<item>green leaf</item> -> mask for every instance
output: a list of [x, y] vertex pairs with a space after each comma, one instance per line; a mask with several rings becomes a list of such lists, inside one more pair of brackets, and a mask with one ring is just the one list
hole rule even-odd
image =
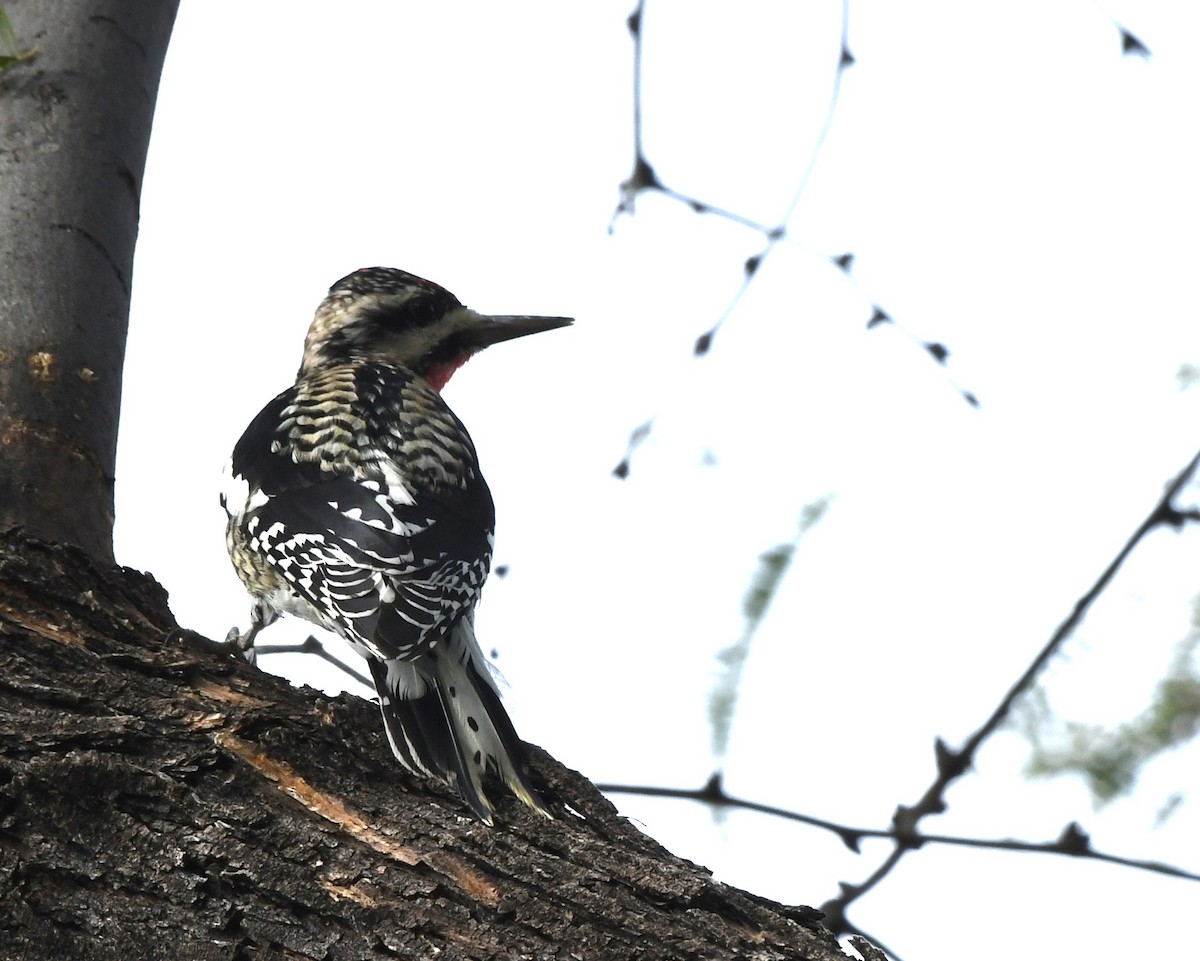
[[1072, 773], [1084, 778], [1097, 808], [1131, 792], [1143, 767], [1160, 754], [1190, 740], [1200, 733], [1200, 667], [1195, 663], [1194, 652], [1200, 641], [1200, 635], [1194, 632], [1181, 643], [1165, 676], [1158, 682], [1149, 706], [1134, 718], [1110, 728], [1055, 718], [1042, 699], [1024, 705], [1021, 726], [1032, 747], [1026, 767], [1027, 776], [1048, 778]]
[[0, 49], [4, 50], [5, 54], [0, 56], [0, 72], [16, 64], [33, 58], [38, 53], [35, 47], [21, 52], [10, 22], [3, 7], [0, 5]]
[[743, 600], [743, 612], [747, 622], [749, 634], [755, 630], [765, 614], [791, 561], [795, 547], [795, 542], [776, 546], [760, 555], [758, 568]]
[[4, 59], [10, 62], [17, 62], [20, 58], [20, 51], [10, 22], [3, 7], [0, 7], [0, 46], [10, 55]]
[[740, 636], [716, 655], [721, 668], [708, 698], [708, 711], [714, 755], [718, 759], [723, 758], [727, 750], [743, 670], [754, 637], [781, 584], [801, 539], [825, 513], [832, 498], [828, 496], [803, 506], [796, 534], [791, 541], [777, 545], [762, 553], [742, 603], [745, 626]]

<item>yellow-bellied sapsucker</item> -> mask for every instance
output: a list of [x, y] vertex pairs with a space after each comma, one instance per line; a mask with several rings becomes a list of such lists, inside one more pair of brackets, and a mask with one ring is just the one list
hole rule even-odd
[[445, 289], [399, 269], [369, 267], [337, 281], [318, 308], [309, 331], [296, 383], [269, 402], [250, 424], [233, 451], [226, 494], [227, 544], [234, 567], [254, 599], [250, 630], [230, 632], [230, 640], [249, 651], [259, 631], [287, 612], [340, 634], [369, 662], [391, 748], [406, 770], [454, 785], [479, 817], [490, 824], [492, 808], [483, 788], [484, 774], [492, 769], [522, 801], [545, 815], [549, 812], [527, 779], [527, 755], [502, 704], [473, 631], [474, 608], [490, 566], [495, 509], [469, 434], [439, 394], [455, 370], [477, 351], [498, 342], [571, 324], [567, 317], [485, 316], [465, 307]]

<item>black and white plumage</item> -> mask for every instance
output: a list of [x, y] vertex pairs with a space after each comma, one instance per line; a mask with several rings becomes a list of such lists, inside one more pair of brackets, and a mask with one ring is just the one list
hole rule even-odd
[[474, 634], [474, 608], [489, 570], [494, 522], [493, 502], [466, 429], [441, 398], [440, 388], [471, 354], [496, 342], [570, 324], [566, 317], [484, 316], [462, 306], [448, 291], [401, 270], [371, 267], [338, 280], [318, 309], [310, 329], [296, 383], [267, 404], [236, 443], [229, 469], [230, 490], [221, 498], [228, 514], [227, 542], [232, 563], [254, 599], [250, 631], [229, 636], [249, 650], [258, 632], [286, 612], [340, 634], [369, 662], [391, 747], [405, 769], [455, 786], [480, 818], [490, 824], [492, 808], [482, 785], [489, 768], [527, 805], [546, 815], [546, 807], [526, 779], [526, 752], [503, 707]]

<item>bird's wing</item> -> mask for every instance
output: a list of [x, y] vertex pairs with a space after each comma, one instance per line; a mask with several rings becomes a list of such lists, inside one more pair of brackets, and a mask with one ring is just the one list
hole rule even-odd
[[[403, 658], [428, 647], [472, 604], [489, 570], [493, 513], [491, 498], [466, 431], [433, 389], [401, 369], [370, 365], [320, 383], [301, 383], [277, 396], [252, 422], [233, 452], [232, 474], [246, 484], [247, 494], [241, 523], [267, 561], [328, 625], [379, 658]], [[420, 417], [406, 417], [406, 405], [421, 404]], [[429, 431], [431, 408], [438, 429]]]

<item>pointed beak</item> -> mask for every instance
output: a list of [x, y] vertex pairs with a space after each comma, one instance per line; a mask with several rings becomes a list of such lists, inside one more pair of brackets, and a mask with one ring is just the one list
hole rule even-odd
[[572, 325], [574, 318], [518, 315], [486, 315], [476, 314], [471, 328], [460, 335], [469, 346], [481, 349], [505, 341], [536, 333]]

